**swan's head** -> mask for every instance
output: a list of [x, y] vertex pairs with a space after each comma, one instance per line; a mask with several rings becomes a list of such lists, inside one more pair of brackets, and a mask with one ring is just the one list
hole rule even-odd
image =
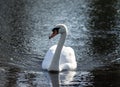
[[52, 33], [49, 37], [49, 39], [50, 39], [59, 34], [65, 34], [66, 33], [67, 34], [68, 33], [67, 26], [63, 24], [59, 24], [55, 26], [56, 27], [52, 29]]

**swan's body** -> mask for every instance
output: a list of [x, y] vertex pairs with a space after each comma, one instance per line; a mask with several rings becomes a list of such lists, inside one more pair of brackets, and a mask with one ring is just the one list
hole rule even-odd
[[[53, 34], [49, 37], [51, 38], [58, 34], [58, 33], [62, 34], [61, 35], [60, 39], [58, 43], [58, 45], [55, 45], [53, 46], [48, 50], [42, 63], [42, 68], [47, 70], [50, 71], [57, 71], [68, 70], [72, 70], [76, 69], [77, 65], [75, 56], [74, 51], [71, 47], [67, 47], [63, 46], [65, 41], [66, 36], [68, 32], [67, 33], [67, 28], [64, 24], [61, 24], [57, 25], [53, 30]], [[59, 30], [59, 32], [57, 31]]]

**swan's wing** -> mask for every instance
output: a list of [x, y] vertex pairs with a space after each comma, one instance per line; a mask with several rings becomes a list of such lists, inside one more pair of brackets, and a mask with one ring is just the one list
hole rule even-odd
[[55, 52], [57, 45], [55, 45], [51, 47], [47, 52], [42, 63], [42, 68], [44, 69], [48, 69], [52, 61], [53, 56]]
[[70, 47], [63, 47], [61, 54], [60, 58], [61, 56], [60, 61], [60, 68], [65, 69], [75, 69], [77, 66], [77, 64], [74, 50]]
[[60, 57], [61, 60], [59, 61], [63, 62], [67, 62], [71, 63], [76, 61], [75, 54], [74, 50], [70, 47], [63, 47], [61, 54], [61, 59]]

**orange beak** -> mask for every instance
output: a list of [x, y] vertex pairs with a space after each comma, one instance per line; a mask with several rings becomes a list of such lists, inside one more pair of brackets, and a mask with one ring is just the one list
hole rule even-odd
[[57, 35], [58, 33], [56, 30], [54, 31], [53, 32], [49, 37], [49, 39], [50, 39]]

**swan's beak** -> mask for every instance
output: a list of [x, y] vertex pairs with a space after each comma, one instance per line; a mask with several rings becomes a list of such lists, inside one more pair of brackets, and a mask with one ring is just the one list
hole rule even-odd
[[58, 34], [57, 30], [52, 31], [54, 32], [49, 36], [49, 40], [50, 39], [57, 35]]

